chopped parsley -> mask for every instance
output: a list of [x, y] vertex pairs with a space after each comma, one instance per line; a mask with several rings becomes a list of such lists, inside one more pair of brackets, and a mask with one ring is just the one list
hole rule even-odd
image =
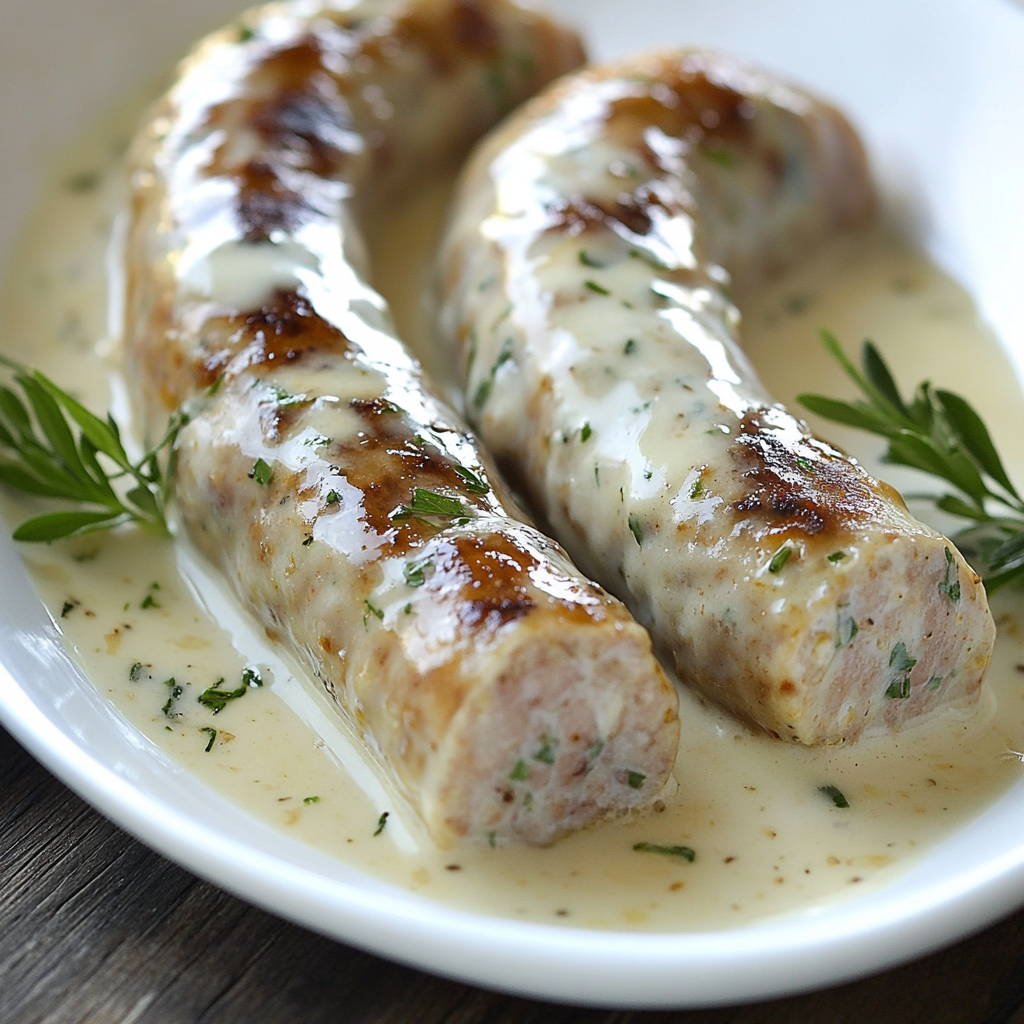
[[695, 851], [691, 847], [683, 845], [663, 845], [650, 842], [638, 842], [631, 848], [635, 851], [651, 853], [680, 858], [690, 863], [694, 863], [696, 856]]
[[631, 355], [637, 351], [638, 345], [634, 339], [630, 338], [625, 343], [623, 351], [625, 355]]
[[340, 498], [337, 492], [332, 489], [327, 494], [325, 497], [325, 501], [326, 505], [340, 504]]
[[244, 682], [237, 689], [229, 690], [221, 688], [225, 681], [222, 676], [213, 686], [202, 692], [197, 699], [200, 704], [207, 708], [215, 715], [219, 714], [229, 702], [245, 695], [248, 689], [248, 684]]
[[829, 798], [837, 808], [849, 808], [850, 804], [844, 794], [835, 785], [824, 785], [818, 787], [818, 791]]
[[378, 820], [377, 827], [373, 834], [374, 837], [379, 836], [385, 829], [389, 815], [389, 811], [383, 811]]
[[910, 694], [910, 672], [917, 663], [917, 659], [910, 656], [905, 645], [902, 641], [897, 641], [890, 654], [889, 667], [895, 670], [896, 674], [885, 691], [887, 697], [901, 699], [908, 698]]
[[210, 752], [212, 749], [216, 740], [218, 733], [216, 729], [210, 726], [203, 726], [198, 730], [202, 733], [209, 734], [209, 739], [205, 747], [205, 752]]
[[638, 790], [642, 788], [646, 779], [646, 775], [638, 771], [632, 770], [627, 770], [626, 775], [626, 779], [627, 783], [630, 788]]
[[946, 565], [944, 577], [939, 586], [940, 593], [945, 594], [955, 604], [959, 603], [961, 592], [958, 569], [952, 552], [948, 546], [945, 550]]
[[317, 795], [304, 797], [302, 802], [306, 805], [310, 805], [315, 804], [320, 802], [321, 798]]
[[474, 395], [473, 403], [476, 408], [480, 408], [485, 404], [491, 393], [497, 373], [501, 366], [512, 357], [513, 339], [508, 337], [503, 344], [498, 356], [487, 376], [478, 387]]
[[606, 296], [611, 295], [610, 291], [598, 283], [590, 279], [588, 279], [583, 282], [585, 288], [599, 295]]
[[638, 518], [633, 512], [628, 515], [628, 526], [635, 539], [638, 546], [642, 547], [643, 543], [643, 534], [641, 525]]
[[272, 478], [273, 473], [272, 469], [262, 458], [258, 458], [248, 476], [258, 484], [263, 485], [269, 484]]
[[558, 740], [546, 735], [541, 737], [541, 746], [533, 756], [533, 759], [548, 765], [554, 765], [556, 758], [556, 752], [558, 745]]
[[513, 767], [509, 775], [509, 779], [513, 781], [524, 781], [528, 779], [529, 775], [529, 767], [524, 759], [519, 759]]
[[380, 608], [372, 603], [369, 599], [365, 599], [364, 603], [367, 610], [367, 614], [364, 614], [364, 625], [368, 622], [368, 614], [371, 614], [379, 620], [383, 620], [384, 616], [384, 611]]
[[159, 590], [161, 585], [157, 582], [155, 582], [150, 585], [149, 591], [141, 602], [140, 606], [142, 609], [157, 608], [163, 607], [156, 600], [154, 596], [154, 591]]
[[248, 666], [243, 669], [241, 675], [242, 683], [251, 688], [258, 688], [263, 686], [263, 680], [260, 672], [257, 667]]
[[486, 481], [467, 468], [461, 465], [454, 465], [454, 472], [466, 483], [467, 490], [471, 493], [483, 495], [489, 492], [490, 488]]
[[592, 429], [589, 421], [584, 423], [581, 429], [580, 436], [581, 442], [585, 443], [592, 436]]
[[768, 567], [769, 572], [775, 574], [779, 573], [789, 560], [793, 552], [793, 548], [789, 545], [785, 545], [776, 551], [769, 562]]
[[842, 550], [838, 550], [833, 552], [827, 556], [827, 560], [832, 564], [836, 564], [846, 558], [846, 553]]
[[578, 255], [579, 263], [590, 268], [599, 269], [603, 268], [604, 264], [596, 260], [587, 253], [586, 250], [580, 249]]
[[413, 491], [413, 497], [410, 504], [402, 504], [391, 514], [390, 519], [398, 519], [412, 517], [425, 521], [429, 521], [435, 518], [459, 519], [468, 522], [468, 509], [461, 499], [455, 498], [422, 488], [416, 487]]
[[129, 673], [129, 680], [132, 682], [137, 682], [141, 680], [144, 674], [147, 674], [145, 668], [141, 662], [136, 661], [130, 668]]
[[410, 587], [418, 587], [423, 585], [426, 581], [425, 571], [432, 566], [432, 562], [430, 558], [426, 558], [416, 562], [407, 562], [404, 566], [403, 570], [405, 581]]
[[183, 689], [176, 681], [174, 676], [164, 681], [163, 685], [167, 686], [169, 690], [169, 696], [166, 702], [162, 708], [162, 713], [169, 718], [176, 717], [178, 715], [171, 710], [177, 700], [183, 694]]

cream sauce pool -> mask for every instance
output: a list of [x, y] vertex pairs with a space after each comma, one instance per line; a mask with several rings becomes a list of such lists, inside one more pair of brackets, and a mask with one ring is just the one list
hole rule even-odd
[[[362, 870], [452, 906], [519, 919], [597, 928], [667, 931], [724, 928], [849, 897], [886, 883], [920, 854], [978, 814], [1024, 772], [1024, 601], [1018, 591], [997, 595], [993, 604], [1000, 635], [979, 707], [851, 747], [807, 750], [756, 735], [689, 692], [681, 694], [682, 739], [674, 779], [653, 812], [594, 826], [544, 849], [470, 846], [436, 850], [336, 713], [266, 639], [188, 548], [128, 531], [21, 549], [39, 594], [86, 672], [129, 722], [181, 764], [253, 816]], [[836, 244], [813, 264], [759, 292], [744, 305], [746, 346], [770, 391], [787, 403], [801, 390], [848, 396], [850, 387], [817, 343], [816, 327], [827, 326], [851, 347], [870, 335], [908, 388], [924, 377], [962, 393], [982, 410], [1014, 478], [1024, 481], [1024, 404], [1013, 371], [961, 288], [903, 243], [881, 230]], [[115, 211], [121, 195], [120, 160], [140, 105], [132, 103], [69, 151], [28, 225], [4, 283], [4, 351], [54, 377], [97, 411], [110, 408], [123, 424], [131, 421], [119, 367]], [[390, 301], [397, 324], [437, 379], [450, 383], [451, 365], [431, 340], [423, 296], [447, 190], [439, 182], [389, 214], [369, 239], [378, 286]], [[263, 679], [215, 713], [197, 697], [211, 687], [239, 688], [246, 667]], [[880, 447], [862, 435], [816, 424], [873, 468]], [[38, 507], [3, 493], [3, 511], [11, 526]], [[639, 843], [692, 849], [694, 858], [633, 850]], [[885, 469], [886, 478], [910, 491], [927, 483]], [[839, 789], [850, 806], [838, 807], [826, 787]]]

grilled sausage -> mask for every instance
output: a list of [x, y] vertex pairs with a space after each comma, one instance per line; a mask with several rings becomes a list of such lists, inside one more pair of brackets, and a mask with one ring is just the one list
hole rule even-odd
[[807, 744], [844, 742], [977, 697], [995, 633], [981, 582], [948, 540], [910, 516], [901, 498], [771, 400], [739, 347], [739, 315], [730, 297], [729, 282], [742, 287], [794, 261], [817, 241], [868, 219], [874, 199], [859, 139], [839, 113], [801, 90], [708, 51], [660, 52], [570, 77], [533, 101], [482, 145], [464, 174], [443, 257], [444, 330], [460, 343], [470, 420], [581, 567], [625, 600], [687, 683], [777, 736]]
[[442, 845], [463, 837], [544, 843], [595, 818], [652, 801], [670, 773], [678, 740], [677, 698], [651, 654], [649, 638], [617, 601], [581, 577], [558, 547], [520, 520], [459, 417], [436, 396], [416, 361], [394, 336], [383, 299], [368, 285], [357, 221], [424, 174], [453, 160], [509, 106], [582, 59], [577, 36], [509, 0], [365, 0], [352, 6], [271, 5], [201, 43], [136, 142], [133, 157], [126, 334], [131, 374], [153, 430], [184, 403], [192, 419], [179, 436], [176, 496], [181, 519], [200, 548], [225, 571], [247, 608], [309, 665]]

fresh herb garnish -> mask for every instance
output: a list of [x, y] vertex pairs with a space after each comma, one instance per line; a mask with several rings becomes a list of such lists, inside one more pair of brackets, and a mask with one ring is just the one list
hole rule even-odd
[[389, 815], [389, 811], [383, 811], [379, 817], [377, 827], [373, 834], [374, 837], [378, 836], [384, 831]]
[[166, 702], [162, 708], [162, 713], [168, 717], [177, 717], [177, 714], [171, 711], [174, 704], [183, 693], [183, 689], [176, 681], [174, 676], [164, 681], [164, 685], [168, 687], [169, 691], [169, 696]]
[[583, 282], [585, 288], [599, 295], [606, 296], [610, 295], [610, 291], [595, 281], [588, 279]]
[[230, 701], [244, 696], [248, 689], [248, 684], [244, 681], [241, 686], [233, 690], [227, 690], [220, 687], [226, 681], [222, 678], [198, 696], [198, 702], [209, 709], [215, 715], [220, 713]]
[[467, 468], [461, 465], [456, 465], [453, 467], [455, 472], [466, 484], [467, 490], [471, 493], [483, 495], [490, 491], [490, 487], [485, 480], [478, 476]]
[[248, 476], [258, 484], [263, 485], [269, 484], [272, 478], [273, 471], [270, 465], [262, 458], [258, 458]]
[[549, 765], [554, 765], [556, 760], [556, 752], [558, 745], [558, 740], [546, 735], [541, 738], [541, 747], [533, 754], [533, 759], [542, 763]]
[[[25, 493], [73, 502], [86, 508], [48, 513], [28, 519], [13, 532], [14, 540], [29, 542], [51, 541], [135, 522], [159, 535], [170, 536], [165, 514], [174, 474], [173, 443], [188, 417], [180, 413], [171, 418], [166, 434], [135, 463], [129, 458], [123, 446], [117, 424], [109, 415], [105, 421], [94, 415], [42, 373], [0, 355], [0, 363], [14, 370], [14, 379], [25, 400], [12, 388], [0, 385], [0, 482]], [[113, 481], [127, 479], [132, 485], [121, 496], [113, 490]], [[105, 467], [100, 457], [113, 463], [113, 470]]]
[[910, 656], [905, 644], [901, 641], [897, 641], [890, 654], [889, 667], [894, 670], [896, 674], [886, 689], [886, 697], [904, 699], [910, 697], [910, 672], [917, 663], [917, 659]]
[[259, 688], [263, 686], [263, 681], [262, 676], [258, 668], [251, 666], [247, 666], [242, 670], [241, 677], [243, 685], [253, 688]]
[[529, 768], [525, 760], [519, 759], [513, 767], [509, 775], [509, 779], [515, 781], [525, 781], [529, 776]]
[[831, 553], [827, 556], [827, 560], [832, 564], [836, 564], [841, 561], [846, 557], [845, 551], [839, 550]]
[[460, 500], [437, 492], [417, 487], [413, 491], [412, 503], [401, 505], [391, 513], [391, 520], [411, 517], [430, 523], [439, 518], [468, 521], [469, 508]]
[[136, 661], [131, 667], [129, 671], [129, 680], [132, 682], [137, 682], [142, 679], [143, 675], [146, 674], [145, 668], [141, 662]]
[[626, 775], [626, 780], [629, 787], [633, 789], [641, 789], [646, 779], [646, 774], [633, 770], [627, 770]]
[[474, 395], [473, 403], [476, 408], [481, 408], [490, 396], [499, 368], [512, 357], [513, 343], [513, 338], [506, 338], [498, 355], [487, 376], [478, 387]]
[[582, 425], [580, 436], [581, 443], [588, 441], [592, 434], [592, 429], [589, 420]]
[[210, 726], [204, 726], [199, 729], [200, 733], [205, 733], [209, 735], [209, 739], [205, 747], [205, 752], [210, 752], [216, 740], [218, 733], [216, 729]]
[[364, 616], [364, 623], [368, 622], [367, 615], [371, 614], [379, 620], [383, 620], [384, 616], [384, 611], [366, 598], [364, 602], [367, 612]]
[[642, 547], [643, 543], [643, 534], [641, 525], [638, 518], [635, 514], [631, 513], [628, 516], [628, 526], [635, 539], [637, 544]]
[[775, 552], [769, 562], [768, 567], [768, 571], [773, 574], [779, 573], [789, 560], [793, 552], [793, 548], [788, 545], [784, 545]]
[[632, 849], [637, 852], [645, 852], [681, 858], [690, 863], [694, 863], [696, 855], [692, 847], [681, 845], [663, 845], [650, 842], [640, 842], [633, 845]]
[[849, 808], [850, 804], [844, 794], [835, 785], [824, 785], [818, 787], [818, 791], [832, 800], [833, 804], [838, 808]]
[[321, 798], [317, 795], [308, 796], [303, 799], [304, 805], [310, 805], [315, 804], [320, 802]]
[[426, 581], [425, 571], [433, 566], [430, 558], [426, 558], [415, 562], [409, 562], [405, 563], [403, 570], [405, 582], [411, 587], [421, 587]]
[[596, 260], [587, 253], [586, 250], [580, 249], [578, 255], [579, 263], [590, 268], [599, 269], [603, 268], [604, 264]]
[[[1024, 577], [1024, 501], [1010, 480], [982, 419], [966, 400], [953, 392], [932, 388], [929, 381], [919, 384], [910, 401], [905, 401], [887, 365], [872, 342], [864, 341], [861, 370], [856, 367], [831, 332], [819, 332], [825, 346], [866, 398], [848, 402], [813, 394], [801, 394], [797, 399], [811, 411], [827, 419], [883, 436], [888, 442], [885, 461], [919, 470], [951, 485], [954, 491], [941, 494], [918, 495], [947, 513], [972, 523], [954, 538], [979, 569], [990, 593], [1005, 583]], [[950, 590], [959, 581], [949, 580]]]

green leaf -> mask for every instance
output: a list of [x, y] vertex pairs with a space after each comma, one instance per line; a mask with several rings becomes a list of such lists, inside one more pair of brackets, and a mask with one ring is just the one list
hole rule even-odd
[[907, 411], [897, 386], [887, 365], [872, 342], [866, 340], [863, 345], [862, 356], [862, 361], [867, 379], [871, 382], [876, 392], [880, 396], [902, 415], [907, 415]]
[[936, 390], [935, 394], [941, 404], [947, 420], [956, 433], [959, 440], [984, 471], [1010, 494], [1019, 499], [1019, 495], [1009, 478], [997, 453], [988, 431], [980, 417], [967, 401], [957, 394], [943, 390]]
[[45, 514], [31, 518], [20, 524], [13, 534], [14, 540], [24, 542], [46, 542], [83, 534], [101, 528], [108, 528], [123, 520], [123, 514], [118, 511], [93, 512], [89, 511], [65, 511]]
[[683, 845], [665, 845], [648, 842], [640, 842], [633, 845], [632, 849], [637, 852], [645, 852], [680, 858], [690, 863], [694, 863], [696, 856], [695, 852], [691, 847]]
[[804, 393], [797, 396], [797, 401], [810, 411], [824, 418], [886, 437], [894, 436], [900, 430], [874, 409], [862, 402], [850, 403], [815, 394]]
[[80, 458], [75, 440], [58, 404], [41, 384], [32, 377], [20, 376], [18, 379], [29, 400], [33, 412], [40, 427], [66, 471], [79, 481], [90, 482]]

